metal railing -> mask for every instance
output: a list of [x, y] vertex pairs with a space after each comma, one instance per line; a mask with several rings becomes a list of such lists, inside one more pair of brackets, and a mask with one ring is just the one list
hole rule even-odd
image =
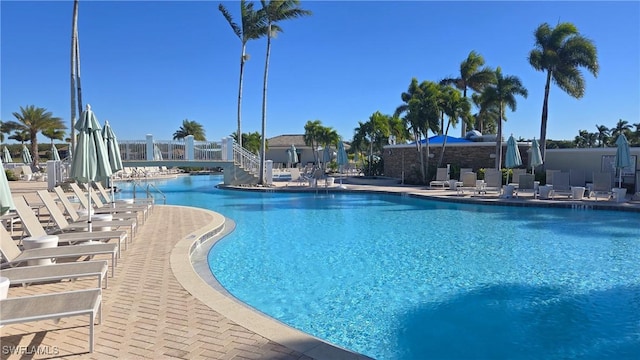
[[[147, 183], [146, 187], [145, 192], [147, 199], [152, 198], [153, 198], [155, 203], [155, 196], [152, 195], [151, 188], [152, 188], [161, 196], [163, 200], [163, 204], [166, 205], [166, 195], [158, 188], [153, 184], [149, 183]], [[135, 202], [137, 191], [137, 186], [144, 186], [137, 180], [133, 180], [133, 190], [132, 188], [133, 198]]]
[[233, 158], [236, 165], [240, 166], [247, 171], [255, 175], [259, 175], [260, 163], [260, 158], [234, 142], [233, 145]]

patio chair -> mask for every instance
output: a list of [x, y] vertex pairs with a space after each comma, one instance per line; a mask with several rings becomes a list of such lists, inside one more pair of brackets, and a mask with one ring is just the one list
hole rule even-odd
[[570, 186], [581, 187], [585, 187], [586, 181], [585, 171], [583, 170], [569, 169]]
[[515, 193], [518, 199], [521, 193], [532, 193], [534, 200], [537, 195], [535, 189], [534, 178], [534, 174], [519, 174], [518, 179], [518, 187]]
[[511, 170], [512, 171], [512, 175], [510, 180], [509, 185], [513, 185], [518, 186], [519, 184], [519, 179], [520, 175], [526, 174], [526, 169], [518, 169], [516, 168]]
[[[107, 203], [112, 203], [113, 200], [109, 192], [104, 188], [100, 182], [95, 182], [94, 185], [94, 189], [97, 189], [100, 194]], [[135, 204], [136, 203], [140, 204], [149, 205], [151, 208], [154, 204], [155, 200], [152, 196], [147, 198], [137, 198], [133, 199]]]
[[[64, 191], [62, 187], [56, 186], [54, 190], [67, 214], [73, 222], [86, 221], [88, 216], [84, 215], [80, 215], [76, 209], [77, 207], [72, 204], [67, 195]], [[110, 213], [114, 219], [118, 219], [122, 220], [131, 219], [137, 221], [139, 216], [135, 213], [121, 212]], [[111, 212], [102, 212], [94, 210], [94, 214], [105, 213], [109, 213]]]
[[467, 172], [461, 175], [462, 179], [462, 186], [457, 186], [456, 190], [458, 195], [464, 195], [465, 190], [471, 191], [473, 193], [477, 192], [478, 188], [477, 179], [477, 174], [473, 172]]
[[37, 321], [56, 319], [75, 316], [89, 316], [89, 352], [93, 353], [94, 347], [94, 324], [97, 318], [99, 324], [102, 320], [101, 307], [102, 297], [101, 289], [84, 290], [63, 292], [21, 297], [11, 298], [0, 300], [0, 326]]
[[485, 178], [484, 191], [485, 193], [490, 192], [495, 192], [499, 194], [502, 188], [502, 175], [498, 170], [494, 171], [485, 172]]
[[[45, 190], [38, 190], [37, 194], [43, 202], [49, 213], [50, 218], [54, 221], [60, 232], [75, 231], [79, 230], [84, 231], [87, 227], [87, 220], [83, 221], [76, 221], [69, 223], [49, 193]], [[137, 228], [137, 223], [135, 219], [130, 219], [126, 220], [96, 221], [91, 221], [93, 227], [99, 228], [102, 227], [129, 227], [131, 237], [135, 236]]]
[[443, 188], [450, 185], [449, 180], [449, 175], [447, 171], [447, 168], [438, 168], [436, 173], [436, 177], [435, 180], [431, 181], [429, 186], [431, 188], [435, 186], [439, 186]]
[[0, 228], [0, 251], [5, 261], [0, 264], [0, 268], [10, 268], [22, 265], [30, 260], [53, 259], [59, 258], [76, 259], [86, 257], [90, 259], [97, 255], [111, 255], [111, 267], [112, 265], [111, 277], [115, 276], [115, 269], [117, 265], [117, 261], [118, 245], [110, 243], [106, 244], [87, 244], [71, 246], [63, 246], [48, 248], [30, 249], [21, 251], [14, 241], [4, 228]]
[[546, 184], [548, 185], [552, 185], [553, 181], [553, 175], [560, 172], [560, 170], [545, 170], [546, 180]]
[[[127, 235], [127, 231], [97, 231], [95, 232], [77, 232], [58, 234], [57, 233], [59, 244], [66, 244], [74, 245], [91, 241], [100, 241], [105, 242], [114, 239], [118, 239], [118, 244], [108, 244], [115, 246], [119, 258], [121, 254], [121, 249], [120, 244], [126, 241]], [[26, 203], [23, 197], [15, 197], [13, 199], [16, 206], [16, 210], [20, 217], [23, 226], [28, 235], [32, 237], [40, 237], [49, 235], [42, 226], [33, 212]]]
[[[98, 196], [94, 196], [96, 192], [92, 191], [92, 200], [95, 205], [92, 211], [95, 213], [107, 213], [114, 214], [118, 213], [141, 212], [143, 216], [143, 221], [146, 220], [149, 208], [149, 206], [145, 205], [137, 206], [139, 205], [132, 205], [116, 203], [114, 208], [110, 203], [107, 207], [101, 201]], [[89, 204], [87, 200], [87, 194], [83, 192], [76, 183], [71, 183], [70, 186], [76, 197], [82, 206], [86, 209], [88, 208]]]
[[463, 174], [473, 172], [473, 169], [471, 168], [460, 168], [459, 177], [459, 181], [462, 182], [463, 180]]
[[599, 173], [593, 172], [593, 186], [589, 195], [590, 197], [594, 196], [596, 201], [598, 200], [598, 196], [601, 195], [606, 196], [607, 200], [611, 198], [612, 194], [612, 188], [611, 173], [603, 173], [599, 172]]
[[570, 174], [567, 172], [554, 172], [551, 185], [553, 186], [551, 194], [553, 199], [557, 196], [567, 196], [568, 198], [572, 197], [572, 192], [570, 184]]
[[104, 279], [104, 288], [108, 287], [107, 273], [108, 269], [108, 262], [103, 260], [91, 261], [71, 262], [59, 264], [17, 267], [0, 270], [0, 276], [8, 278], [11, 284], [19, 284], [26, 286], [36, 283], [58, 281], [67, 279], [72, 280], [89, 277], [97, 277], [98, 283], [97, 287], [102, 288]]

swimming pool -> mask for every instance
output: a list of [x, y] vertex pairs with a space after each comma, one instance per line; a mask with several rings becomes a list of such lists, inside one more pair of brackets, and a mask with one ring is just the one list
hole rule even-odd
[[168, 203], [204, 207], [234, 219], [237, 224], [236, 230], [217, 244], [209, 254], [210, 266], [217, 279], [235, 296], [255, 308], [299, 329], [349, 349], [380, 359], [425, 358], [632, 358], [640, 354], [640, 216], [636, 213], [538, 208], [523, 208], [446, 203], [389, 195], [341, 194], [291, 194], [224, 191], [212, 188], [221, 178], [200, 176], [182, 178], [157, 184], [168, 196]]

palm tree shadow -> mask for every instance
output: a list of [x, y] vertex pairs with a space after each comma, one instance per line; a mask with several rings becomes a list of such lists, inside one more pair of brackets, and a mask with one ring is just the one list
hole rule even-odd
[[396, 333], [398, 348], [403, 349], [402, 359], [552, 359], [557, 358], [604, 359], [640, 359], [640, 286], [621, 286], [606, 290], [575, 294], [559, 287], [532, 286], [516, 284], [506, 284], [487, 287], [467, 292], [443, 302], [426, 304], [403, 315]]

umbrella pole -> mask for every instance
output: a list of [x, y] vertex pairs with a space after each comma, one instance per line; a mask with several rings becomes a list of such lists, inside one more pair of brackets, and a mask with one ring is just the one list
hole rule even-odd
[[87, 211], [88, 215], [87, 225], [88, 229], [88, 232], [92, 232], [92, 213], [91, 194], [92, 182], [88, 180], [87, 184], [89, 185], [88, 188], [88, 207]]
[[114, 188], [112, 181], [112, 177], [110, 175], [109, 180], [109, 185], [111, 188], [111, 200], [112, 208], [115, 208]]

